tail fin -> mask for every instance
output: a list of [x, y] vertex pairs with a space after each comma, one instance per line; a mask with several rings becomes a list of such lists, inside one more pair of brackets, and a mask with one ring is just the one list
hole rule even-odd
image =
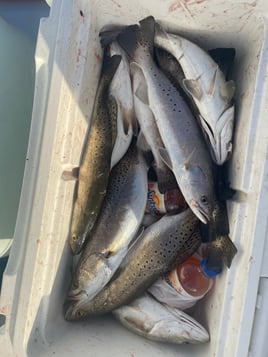
[[137, 25], [132, 25], [127, 27], [123, 32], [118, 35], [117, 40], [120, 45], [127, 53], [131, 59], [135, 60], [137, 48], [143, 47], [147, 52], [148, 50], [152, 56], [153, 52], [154, 36], [154, 31], [155, 22], [153, 17], [150, 16], [140, 21], [140, 27]]

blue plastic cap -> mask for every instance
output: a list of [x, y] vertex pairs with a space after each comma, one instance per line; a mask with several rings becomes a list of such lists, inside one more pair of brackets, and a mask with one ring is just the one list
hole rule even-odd
[[209, 259], [205, 258], [203, 260], [202, 258], [201, 265], [202, 269], [205, 275], [209, 277], [210, 278], [214, 277], [222, 272], [222, 269], [216, 269], [212, 270], [207, 268], [207, 260]]

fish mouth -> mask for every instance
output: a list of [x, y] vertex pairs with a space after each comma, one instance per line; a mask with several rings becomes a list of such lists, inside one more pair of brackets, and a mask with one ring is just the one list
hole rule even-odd
[[202, 223], [207, 224], [209, 220], [210, 222], [211, 217], [210, 217], [209, 213], [205, 212], [200, 206], [197, 201], [193, 200], [192, 199], [189, 203], [189, 206], [193, 212]]
[[66, 320], [73, 320], [77, 319], [76, 316], [76, 311], [82, 308], [91, 300], [88, 296], [86, 292], [83, 290], [75, 294], [75, 292], [70, 292], [67, 297], [64, 304], [64, 313]]

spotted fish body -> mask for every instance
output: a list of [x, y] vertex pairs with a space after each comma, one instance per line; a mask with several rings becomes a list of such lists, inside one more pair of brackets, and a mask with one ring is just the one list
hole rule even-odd
[[199, 111], [201, 125], [211, 145], [211, 153], [214, 160], [218, 165], [223, 164], [227, 159], [232, 149], [232, 141], [234, 117], [234, 107], [232, 104], [232, 98], [235, 90], [234, 81], [225, 81], [225, 76], [216, 62], [201, 48], [192, 42], [180, 36], [168, 33], [157, 23], [154, 41], [156, 46], [164, 49], [172, 54], [178, 61], [184, 73], [185, 77], [183, 81], [183, 86], [187, 93], [191, 96]]
[[178, 184], [189, 206], [199, 219], [205, 223], [210, 220], [213, 208], [214, 196], [214, 186], [212, 170], [212, 164], [210, 156], [195, 118], [182, 96], [156, 65], [153, 60], [154, 19], [151, 16], [139, 22], [141, 26], [135, 25], [130, 26], [119, 35], [117, 39], [120, 45], [124, 48], [131, 58], [140, 68], [144, 76], [146, 86], [140, 88], [136, 91], [136, 95], [145, 103], [149, 104], [155, 118], [165, 148], [158, 148], [164, 162], [170, 167], [174, 174]]
[[78, 254], [82, 247], [87, 235], [93, 227], [105, 196], [108, 183], [113, 145], [114, 137], [113, 126], [109, 112], [109, 86], [115, 72], [121, 60], [121, 56], [116, 56], [110, 57], [105, 54], [104, 58], [100, 82], [97, 91], [89, 131], [86, 140], [80, 166], [72, 217], [71, 227], [70, 246], [73, 253]]
[[137, 232], [141, 224], [146, 205], [148, 184], [147, 181], [147, 166], [144, 159], [136, 145], [136, 140], [133, 140], [131, 145], [126, 154], [112, 170], [110, 176], [106, 195], [97, 221], [92, 231], [92, 236], [82, 253], [78, 262], [74, 276], [72, 287], [69, 293], [70, 297], [79, 294], [80, 300], [84, 302], [93, 298], [109, 281], [127, 253], [131, 241]]
[[158, 221], [147, 228], [139, 239], [132, 247], [123, 261], [113, 280], [93, 299], [85, 304], [81, 304], [78, 297], [69, 298], [66, 302], [65, 309], [66, 307], [65, 318], [68, 320], [76, 320], [88, 316], [104, 314], [128, 303], [144, 292], [147, 288], [163, 274], [185, 260], [194, 253], [199, 246], [201, 241], [199, 233], [197, 229], [199, 221], [189, 209], [177, 215], [163, 217]]
[[159, 152], [159, 148], [164, 146], [163, 142], [156, 124], [154, 116], [149, 106], [141, 101], [136, 94], [136, 92], [142, 84], [144, 80], [144, 77], [139, 67], [132, 63], [131, 66], [132, 82], [134, 98], [134, 104], [136, 116], [140, 126], [142, 132], [145, 138], [147, 143], [152, 151], [155, 162], [155, 169], [157, 176], [157, 180], [159, 191], [164, 194], [168, 189], [172, 189], [177, 187], [177, 184], [173, 174], [166, 164], [163, 161]]

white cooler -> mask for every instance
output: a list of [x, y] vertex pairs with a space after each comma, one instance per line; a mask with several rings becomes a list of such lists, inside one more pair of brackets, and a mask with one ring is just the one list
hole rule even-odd
[[[173, 357], [177, 356], [224, 357], [266, 356], [266, 336], [268, 332], [268, 266], [267, 261], [268, 167], [267, 157], [268, 131], [267, 70], [268, 50], [267, 27], [268, 2], [263, 1], [149, 0], [130, 1], [126, 0], [53, 0], [51, 4], [50, 17], [41, 20], [36, 51], [36, 80], [33, 112], [26, 166], [13, 243], [3, 281], [0, 303], [0, 313], [5, 322], [0, 329], [0, 355], [4, 357], [11, 356], [82, 356], [139, 357], [156, 356]], [[234, 152], [229, 166], [231, 187], [238, 191], [236, 196], [228, 202], [231, 237], [238, 249], [230, 269], [217, 278], [214, 289], [195, 308], [193, 316], [208, 329], [211, 338], [209, 343], [197, 345], [175, 345], [153, 342], [137, 336], [124, 328], [110, 315], [81, 322], [72, 323], [64, 321], [62, 307], [70, 281], [72, 261], [67, 242], [75, 182], [62, 180], [61, 176], [66, 167], [78, 164], [90, 117], [101, 65], [101, 50], [98, 34], [103, 25], [135, 23], [151, 14], [172, 30], [186, 36], [207, 49], [219, 47], [235, 47], [236, 55], [232, 76], [236, 83], [236, 114], [234, 144]]]

